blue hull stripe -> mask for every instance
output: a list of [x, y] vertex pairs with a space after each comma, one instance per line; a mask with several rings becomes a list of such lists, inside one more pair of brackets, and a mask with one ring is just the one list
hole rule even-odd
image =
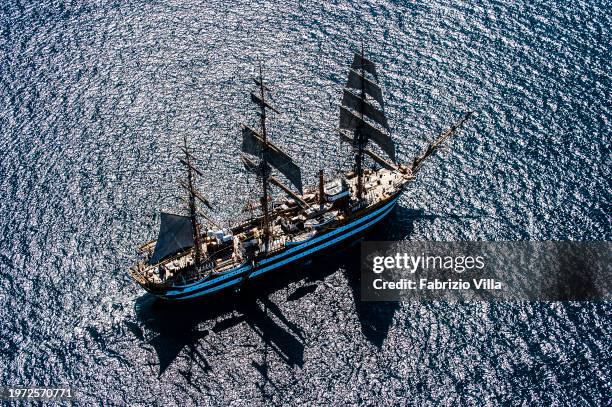
[[182, 297], [179, 298], [181, 299], [186, 299], [195, 297], [210, 293], [224, 288], [235, 284], [242, 280], [242, 276], [238, 278], [234, 279], [214, 287], [206, 290], [200, 291], [194, 294], [188, 296]]
[[325, 242], [320, 245], [291, 257], [284, 260], [278, 262], [270, 266], [260, 269], [251, 273], [249, 277], [254, 277], [263, 273], [284, 265], [288, 263], [313, 253], [338, 242], [364, 230], [380, 220], [390, 212], [393, 208], [388, 208], [383, 214], [371, 221], [366, 224], [354, 229], [347, 233], [339, 236], [331, 240]]
[[[183, 286], [187, 288], [178, 291], [177, 290], [169, 291], [168, 290], [167, 295], [173, 295], [190, 292], [196, 289], [202, 288], [219, 282], [242, 273], [252, 268], [250, 265], [242, 267], [228, 271], [227, 273], [212, 280], [207, 281], [203, 282], [197, 282], [192, 285]], [[180, 287], [179, 285], [174, 287]]]
[[[326, 247], [334, 244], [340, 241], [364, 230], [376, 223], [386, 216], [393, 208], [388, 208], [382, 215], [362, 226], [334, 239], [326, 242], [307, 251], [298, 254], [287, 259], [283, 260], [265, 268], [253, 272], [249, 277], [254, 277], [268, 271], [275, 269], [300, 258], [309, 255]], [[182, 296], [176, 299], [185, 299], [192, 298], [211, 293], [238, 283], [243, 279], [240, 277], [206, 290], [199, 291], [189, 296]], [[165, 297], [169, 299], [174, 297]]]
[[[351, 230], [347, 233], [307, 250], [263, 268], [257, 270], [250, 274], [249, 278], [254, 277], [303, 257], [307, 256], [364, 230], [380, 220], [390, 212], [399, 198], [399, 195], [387, 204], [373, 212], [351, 223], [334, 230], [326, 234], [310, 240], [298, 246], [270, 258], [262, 260], [259, 264], [266, 264], [275, 259], [284, 257], [296, 251], [301, 250], [316, 243], [329, 238], [368, 220], [383, 212], [382, 214], [366, 224]], [[220, 282], [234, 276], [248, 272], [252, 267], [248, 265], [230, 271], [223, 275], [210, 281], [194, 283], [183, 290], [173, 290], [166, 293], [161, 297], [183, 299], [190, 298], [210, 293], [237, 283], [242, 279], [242, 277], [233, 279], [227, 282], [206, 290], [199, 291], [200, 289]], [[182, 296], [197, 289], [198, 292], [188, 296]]]
[[274, 260], [285, 256], [321, 241], [326, 239], [334, 235], [338, 234], [359, 224], [362, 223], [375, 216], [379, 213], [384, 211], [388, 208], [393, 206], [396, 202], [399, 197], [397, 197], [387, 204], [381, 208], [351, 223], [336, 229], [328, 233], [321, 236], [308, 241], [301, 245], [287, 250], [280, 254], [263, 260], [258, 263], [262, 265], [269, 263]]

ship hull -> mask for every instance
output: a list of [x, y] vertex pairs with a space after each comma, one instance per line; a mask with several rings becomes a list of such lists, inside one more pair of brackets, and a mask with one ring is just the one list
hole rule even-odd
[[361, 216], [337, 228], [326, 232], [302, 243], [290, 246], [271, 256], [260, 260], [253, 264], [244, 264], [214, 277], [210, 277], [184, 286], [173, 286], [164, 291], [152, 293], [165, 300], [177, 301], [194, 299], [219, 293], [229, 289], [236, 289], [276, 270], [285, 269], [289, 265], [306, 260], [328, 249], [350, 241], [362, 235], [384, 219], [394, 208], [401, 194], [401, 191], [389, 199], [377, 205]]

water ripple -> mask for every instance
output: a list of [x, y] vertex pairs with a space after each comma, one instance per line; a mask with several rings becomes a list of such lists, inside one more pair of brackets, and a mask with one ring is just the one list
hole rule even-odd
[[4, 198], [0, 220], [0, 272], [1, 314], [0, 382], [6, 385], [72, 385], [81, 403], [249, 404], [255, 402], [338, 404], [604, 404], [610, 393], [610, 305], [591, 303], [442, 304], [436, 303], [368, 304], [360, 302], [354, 251], [327, 262], [316, 261], [297, 278], [279, 282], [258, 296], [248, 292], [230, 304], [167, 308], [142, 295], [124, 272], [133, 258], [133, 247], [156, 232], [156, 210], [176, 206], [180, 173], [174, 154], [184, 135], [190, 138], [205, 174], [199, 185], [219, 210], [214, 216], [225, 222], [236, 218], [255, 182], [244, 178], [237, 160], [239, 123], [255, 120], [246, 93], [260, 61], [282, 114], [271, 119], [271, 137], [298, 159], [311, 183], [319, 169], [339, 170], [348, 152], [335, 137], [340, 92], [351, 53], [364, 38], [367, 51], [380, 66], [390, 122], [403, 159], [410, 159], [467, 108], [479, 112], [442, 157], [428, 165], [383, 230], [383, 238], [419, 240], [610, 240], [610, 118], [610, 2], [488, 2], [471, 6], [445, 0], [414, 4], [397, 1], [302, 3], [242, 0], [231, 4], [197, 1], [8, 1], [0, 5], [0, 189]]

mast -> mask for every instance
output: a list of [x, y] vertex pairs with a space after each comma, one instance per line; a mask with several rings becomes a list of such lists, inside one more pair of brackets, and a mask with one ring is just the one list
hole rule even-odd
[[325, 197], [324, 176], [324, 170], [320, 168], [319, 173], [319, 200], [318, 198], [320, 206], [325, 204]]
[[[375, 64], [365, 57], [364, 45], [362, 41], [360, 52], [354, 53], [353, 61], [349, 69], [348, 79], [343, 91], [343, 95], [340, 113], [339, 134], [342, 140], [352, 144], [355, 161], [355, 170], [357, 174], [356, 199], [360, 202], [364, 197], [364, 161], [366, 155], [382, 166], [388, 168], [397, 168], [395, 146], [390, 134], [390, 130], [384, 109], [384, 101], [376, 70]], [[370, 140], [377, 145], [390, 160], [385, 159], [375, 152], [366, 148]]]
[[184, 147], [185, 159], [184, 163], [187, 169], [187, 185], [189, 214], [191, 222], [195, 247], [195, 265], [198, 266], [201, 264], [201, 257], [202, 259], [200, 240], [199, 225], [196, 216], [197, 212], [196, 203], [196, 198], [198, 194], [194, 187], [194, 181], [193, 170], [197, 171], [191, 163], [191, 155], [189, 152], [187, 145], [186, 136], [184, 139]]
[[365, 104], [365, 71], [363, 62], [364, 58], [364, 51], [363, 40], [361, 46], [361, 62], [360, 67], [361, 73], [360, 106], [359, 110], [360, 118], [361, 119], [356, 129], [355, 134], [357, 145], [356, 165], [357, 175], [357, 200], [362, 201], [363, 185], [363, 157], [364, 143], [361, 123], [363, 119]]
[[267, 252], [270, 233], [270, 226], [268, 200], [268, 181], [267, 160], [267, 142], [266, 119], [266, 108], [264, 87], [261, 63], [259, 69], [259, 74], [260, 96], [262, 102], [260, 105], [261, 110], [260, 121], [262, 131], [263, 143], [261, 150], [261, 156], [263, 169], [262, 176], [262, 183], [263, 193], [261, 202], [263, 213], [263, 230], [264, 234], [263, 238], [264, 242], [264, 250]]
[[195, 254], [194, 262], [196, 267], [202, 265], [203, 255], [201, 243], [200, 227], [197, 216], [201, 216], [215, 226], [219, 227], [213, 219], [196, 206], [196, 200], [208, 208], [212, 209], [211, 203], [195, 188], [195, 181], [196, 175], [203, 176], [202, 172], [194, 165], [194, 157], [189, 150], [185, 136], [184, 143], [180, 148], [185, 155], [179, 158], [180, 163], [186, 167], [187, 178], [179, 181], [179, 186], [187, 192], [187, 196], [179, 198], [186, 203], [189, 211], [188, 216], [161, 212], [161, 222], [158, 236], [153, 254], [148, 261], [149, 266], [156, 264], [169, 256], [188, 249], [194, 246]]
[[[263, 82], [262, 68], [260, 64], [259, 71], [259, 77], [253, 79], [258, 89], [250, 94], [251, 99], [259, 108], [261, 133], [246, 125], [242, 124], [242, 149], [241, 160], [247, 170], [261, 178], [262, 186], [261, 204], [263, 215], [262, 223], [264, 250], [268, 251], [271, 234], [271, 215], [269, 206], [271, 190], [269, 189], [271, 185], [277, 187], [297, 201], [301, 205], [307, 205], [300, 196], [294, 193], [286, 186], [272, 173], [272, 169], [276, 170], [287, 178], [298, 191], [303, 194], [301, 170], [290, 157], [277, 146], [270, 141], [267, 133], [266, 120], [268, 110], [279, 113], [276, 109], [267, 102], [265, 96], [270, 90]], [[259, 159], [253, 160], [247, 156], [251, 155]]]

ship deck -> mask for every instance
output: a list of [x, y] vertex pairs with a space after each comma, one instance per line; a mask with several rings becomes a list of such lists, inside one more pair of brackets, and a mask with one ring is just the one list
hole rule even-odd
[[[308, 240], [325, 231], [339, 227], [351, 219], [359, 217], [362, 213], [393, 196], [413, 177], [402, 172], [382, 169], [376, 171], [364, 170], [364, 196], [360, 203], [350, 200], [339, 207], [337, 203], [329, 202], [322, 204], [318, 203], [317, 188], [307, 188], [301, 198], [307, 207], [300, 206], [296, 200], [290, 198], [276, 203], [272, 212], [275, 219], [271, 227], [271, 235], [265, 251], [260, 218], [256, 218], [232, 229], [234, 242], [224, 247], [217, 247], [213, 239], [203, 235], [202, 245], [204, 260], [199, 268], [195, 267], [194, 248], [178, 253], [153, 265], [147, 265], [146, 260], [129, 270], [132, 277], [143, 286], [161, 287], [187, 284], [204, 279], [211, 275], [220, 274], [244, 264], [250, 258], [256, 259], [270, 256], [282, 251], [289, 245], [294, 245]], [[346, 183], [351, 197], [356, 195], [357, 177], [349, 172], [346, 177]], [[155, 241], [149, 241], [138, 249], [145, 252], [155, 246]], [[304, 227], [309, 221], [313, 227]]]

